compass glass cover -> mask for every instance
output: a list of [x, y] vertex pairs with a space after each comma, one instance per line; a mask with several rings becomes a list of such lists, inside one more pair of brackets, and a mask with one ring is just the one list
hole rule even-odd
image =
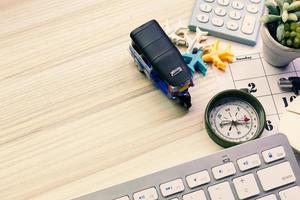
[[209, 112], [209, 122], [211, 126], [212, 131], [220, 138], [227, 141], [238, 143], [247, 141], [253, 139], [257, 136], [259, 129], [260, 123], [259, 125], [259, 120], [258, 115], [255, 109], [249, 103], [244, 100], [237, 98], [230, 97], [219, 100]]

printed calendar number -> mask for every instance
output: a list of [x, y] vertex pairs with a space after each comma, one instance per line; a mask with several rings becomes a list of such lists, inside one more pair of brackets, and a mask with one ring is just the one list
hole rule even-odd
[[289, 103], [290, 103], [297, 97], [293, 95], [293, 96], [288, 97], [290, 98], [284, 97], [282, 98], [284, 105], [284, 107], [288, 107]]
[[249, 90], [250, 93], [254, 93], [258, 91], [257, 90], [255, 83], [252, 82], [248, 84]]
[[273, 123], [269, 120], [267, 120], [266, 123], [265, 129], [268, 131], [272, 131], [274, 127], [272, 124]]

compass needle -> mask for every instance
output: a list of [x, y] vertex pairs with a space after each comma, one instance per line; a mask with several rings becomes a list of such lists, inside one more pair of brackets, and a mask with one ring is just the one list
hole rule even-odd
[[223, 125], [221, 126], [226, 125], [231, 123], [231, 120], [222, 120], [220, 123], [220, 125]]
[[229, 131], [231, 131], [233, 123], [232, 122], [230, 128], [229, 126]]
[[235, 125], [234, 123], [234, 127], [236, 128], [238, 135], [240, 131], [239, 130], [236, 123]]

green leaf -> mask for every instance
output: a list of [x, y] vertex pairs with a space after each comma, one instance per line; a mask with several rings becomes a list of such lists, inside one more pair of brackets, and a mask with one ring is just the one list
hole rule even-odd
[[288, 20], [288, 13], [285, 9], [282, 14], [282, 21], [285, 22]]
[[269, 14], [277, 15], [281, 14], [280, 13], [276, 6], [273, 2], [269, 1], [267, 1], [266, 0], [265, 5], [267, 8], [269, 12]]
[[294, 12], [295, 16], [296, 14], [299, 20], [300, 18], [300, 11]]
[[288, 14], [288, 20], [291, 21], [298, 21], [298, 18], [296, 14], [292, 13]]
[[275, 0], [276, 4], [280, 7], [282, 8], [284, 1], [285, 0]]
[[282, 21], [285, 22], [288, 20], [288, 11], [287, 10], [289, 6], [289, 4], [285, 2], [283, 5], [282, 16]]
[[290, 12], [295, 11], [300, 11], [300, 1], [296, 1], [292, 3], [291, 3], [288, 8], [289, 13]]
[[274, 0], [278, 6], [280, 10], [281, 13], [283, 9], [283, 5], [284, 1], [282, 0]]
[[276, 35], [277, 39], [279, 42], [283, 40], [284, 38], [285, 33], [284, 28], [284, 24], [280, 24], [277, 28]]
[[267, 23], [279, 21], [281, 20], [281, 16], [275, 15], [265, 15], [263, 16], [262, 16], [260, 21], [265, 24]]

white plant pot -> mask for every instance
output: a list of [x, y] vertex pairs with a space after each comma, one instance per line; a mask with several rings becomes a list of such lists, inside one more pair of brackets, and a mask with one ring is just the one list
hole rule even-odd
[[275, 40], [270, 34], [268, 29], [265, 25], [262, 28], [261, 34], [263, 42], [263, 49], [264, 59], [270, 64], [276, 67], [283, 67], [287, 65], [292, 61], [297, 58], [300, 57], [300, 49], [296, 49], [287, 47], [282, 45]]

